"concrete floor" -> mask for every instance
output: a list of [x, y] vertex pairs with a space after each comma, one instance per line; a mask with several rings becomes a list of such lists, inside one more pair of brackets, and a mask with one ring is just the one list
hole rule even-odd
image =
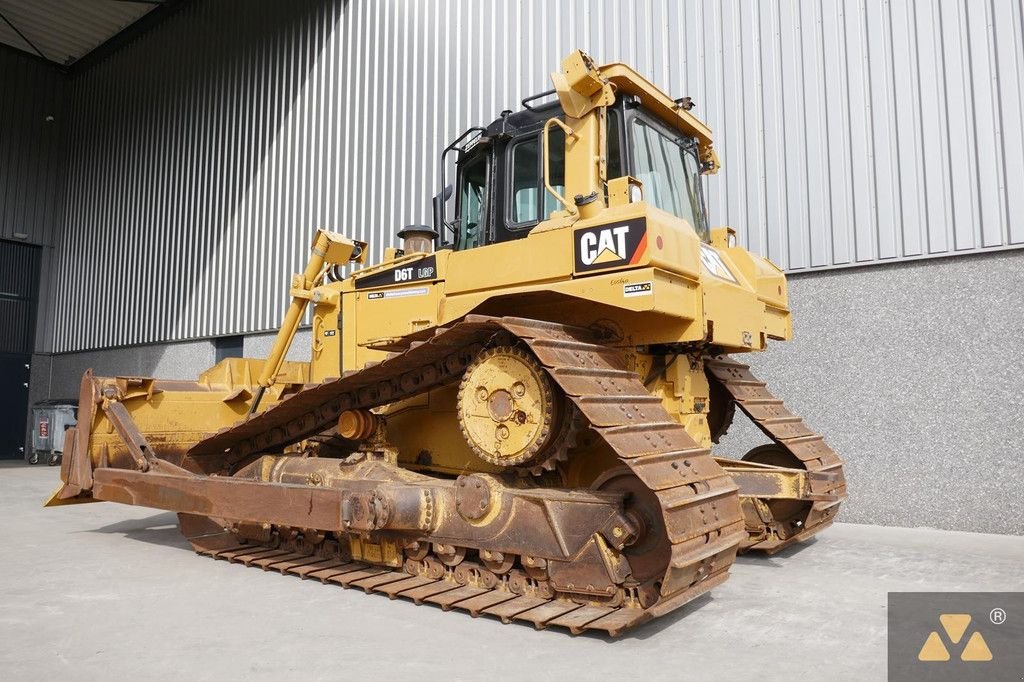
[[838, 524], [814, 541], [775, 557], [740, 557], [727, 583], [687, 607], [617, 640], [590, 635], [579, 637], [442, 610], [197, 557], [176, 531], [174, 514], [104, 503], [43, 510], [40, 504], [57, 483], [57, 469], [0, 464], [0, 513], [4, 520], [0, 567], [0, 679], [333, 679], [352, 678], [478, 679], [491, 676], [567, 680], [601, 675], [675, 680], [792, 679], [868, 680], [885, 678], [886, 591], [1024, 591], [1024, 537]]

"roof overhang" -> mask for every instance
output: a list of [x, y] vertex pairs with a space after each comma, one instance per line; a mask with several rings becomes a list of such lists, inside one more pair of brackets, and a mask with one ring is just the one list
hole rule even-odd
[[166, 10], [172, 5], [178, 4], [178, 0], [62, 0], [0, 0], [0, 43], [28, 53], [62, 68], [75, 64], [101, 47], [113, 42], [129, 28], [138, 24], [155, 10]]

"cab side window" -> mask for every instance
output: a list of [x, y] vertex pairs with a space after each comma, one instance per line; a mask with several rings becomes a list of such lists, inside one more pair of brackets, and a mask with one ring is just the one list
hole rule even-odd
[[487, 187], [488, 157], [486, 153], [477, 153], [466, 160], [462, 165], [460, 186], [459, 207], [456, 230], [456, 249], [465, 249], [474, 248], [483, 244], [485, 226], [484, 221], [486, 210], [485, 204]]
[[703, 200], [701, 192], [701, 169], [697, 157], [697, 146], [693, 139], [672, 134], [638, 116], [632, 120], [633, 167], [634, 174], [643, 184], [644, 198], [653, 205], [689, 222], [702, 239], [708, 241], [708, 231], [705, 220]]
[[512, 149], [512, 197], [510, 222], [517, 225], [522, 225], [539, 222], [539, 203], [538, 194], [540, 186], [539, 178], [540, 166], [538, 137], [530, 137], [515, 144]]
[[607, 113], [607, 177], [609, 180], [626, 175], [622, 158], [620, 133], [621, 121], [621, 116], [618, 110], [610, 108]]
[[[511, 182], [509, 208], [507, 218], [509, 229], [523, 229], [534, 226], [560, 207], [559, 203], [544, 189], [543, 172], [544, 159], [541, 151], [542, 135], [536, 134], [513, 142], [511, 149], [511, 163], [510, 172]], [[564, 193], [565, 153], [565, 136], [560, 128], [554, 127], [549, 134], [549, 146], [550, 182], [553, 188], [560, 193]]]

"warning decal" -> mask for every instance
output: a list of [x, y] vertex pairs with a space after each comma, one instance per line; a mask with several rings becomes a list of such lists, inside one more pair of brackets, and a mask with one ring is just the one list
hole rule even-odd
[[700, 257], [701, 263], [710, 274], [723, 279], [737, 284], [737, 280], [723, 260], [717, 250], [710, 246], [702, 243]]

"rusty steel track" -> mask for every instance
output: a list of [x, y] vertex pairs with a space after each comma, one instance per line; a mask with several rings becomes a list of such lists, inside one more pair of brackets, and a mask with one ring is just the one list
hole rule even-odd
[[657, 497], [667, 538], [671, 543], [671, 554], [660, 592], [663, 600], [698, 587], [701, 582], [727, 571], [745, 534], [737, 487], [730, 477], [664, 408], [659, 397], [650, 395], [639, 376], [627, 370], [618, 353], [594, 341], [589, 333], [558, 324], [503, 317], [502, 327], [525, 342], [596, 432], [627, 468]]
[[262, 452], [274, 451], [330, 428], [343, 410], [379, 406], [426, 390], [460, 374], [475, 354], [495, 337], [512, 338], [529, 349], [593, 429], [618, 458], [623, 475], [635, 477], [642, 495], [654, 500], [645, 529], [657, 548], [640, 558], [626, 550], [633, 572], [632, 586], [621, 587], [614, 604], [571, 592], [543, 591], [519, 594], [504, 577], [490, 585], [474, 582], [472, 571], [447, 570], [443, 575], [425, 575], [414, 561], [405, 569], [325, 558], [323, 566], [282, 550], [248, 545], [218, 550], [193, 539], [197, 551], [216, 557], [380, 592], [467, 611], [532, 622], [538, 627], [565, 626], [575, 633], [591, 628], [614, 635], [684, 604], [725, 580], [746, 533], [737, 487], [730, 477], [662, 406], [659, 398], [650, 394], [636, 374], [627, 370], [619, 353], [605, 345], [588, 330], [528, 319], [469, 316], [463, 321], [438, 331], [433, 337], [366, 369], [304, 389], [260, 414], [203, 440], [191, 450], [194, 457], [234, 462]]
[[708, 591], [725, 580], [728, 574], [724, 572], [702, 582], [697, 588], [659, 604], [656, 608], [645, 609], [632, 606], [608, 606], [600, 604], [582, 604], [563, 597], [547, 597], [513, 593], [506, 580], [493, 587], [460, 583], [451, 572], [436, 579], [370, 563], [305, 554], [258, 544], [237, 544], [220, 549], [206, 548], [197, 543], [194, 548], [201, 555], [308, 579], [386, 595], [391, 599], [404, 598], [418, 604], [436, 604], [446, 611], [457, 609], [476, 617], [487, 615], [501, 619], [506, 624], [516, 621], [532, 623], [538, 630], [553, 627], [568, 629], [574, 635], [587, 631], [604, 632], [613, 637], [676, 608]]
[[772, 441], [798, 460], [807, 471], [827, 475], [810, 478], [811, 492], [834, 496], [839, 499], [812, 502], [800, 530], [786, 538], [769, 538], [748, 548], [776, 552], [792, 544], [805, 540], [832, 524], [842, 501], [847, 497], [842, 458], [824, 441], [823, 436], [811, 430], [801, 417], [789, 411], [783, 401], [772, 394], [765, 383], [755, 377], [748, 366], [725, 356], [707, 360], [705, 365], [713, 376], [728, 392], [739, 407]]

